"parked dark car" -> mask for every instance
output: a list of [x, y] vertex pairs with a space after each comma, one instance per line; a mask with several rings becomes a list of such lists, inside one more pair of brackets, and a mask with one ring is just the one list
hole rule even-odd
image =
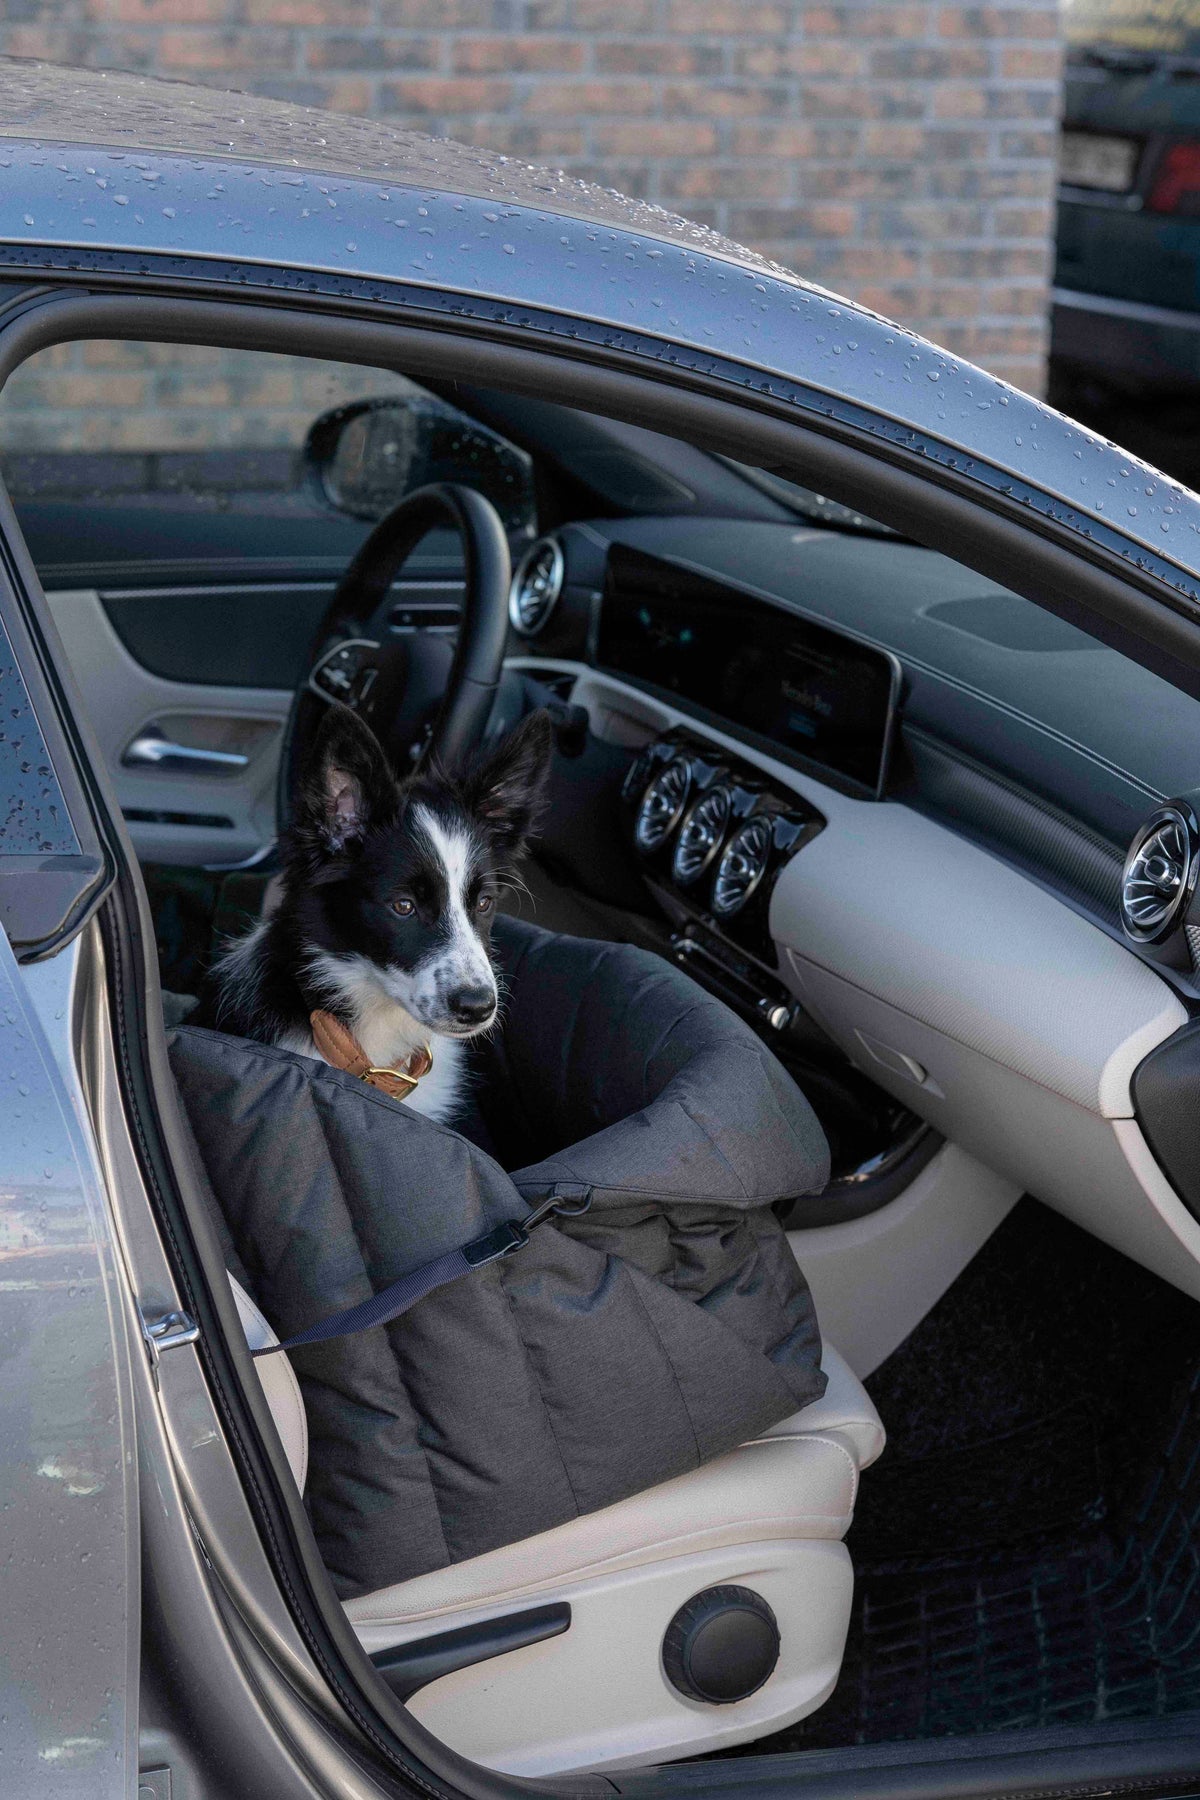
[[1200, 391], [1200, 7], [1193, 4], [1155, 5], [1142, 0], [1070, 0], [1065, 10], [1068, 49], [1061, 148], [1052, 347], [1063, 404], [1080, 388], [1094, 407], [1101, 396], [1155, 394], [1192, 398]]
[[[1200, 498], [1024, 393], [687, 221], [506, 158], [302, 109], [118, 75], [0, 64], [0, 1620], [0, 1793], [22, 1800], [332, 1796], [971, 1796], [1200, 1793], [1200, 817]], [[203, 1162], [166, 1040], [223, 941], [269, 910], [297, 720], [391, 692], [378, 726], [401, 773], [461, 735], [478, 746], [543, 705], [558, 731], [548, 814], [515, 909], [572, 938], [639, 947], [643, 986], [669, 980], [808, 1097], [831, 1153], [826, 1187], [771, 1202], [817, 1303], [826, 1395], [715, 1458], [681, 1431], [685, 1472], [478, 1554], [436, 1553], [437, 1508], [422, 1520], [423, 1572], [387, 1586], [333, 1579], [305, 1504], [327, 1472], [332, 1418], [384, 1415], [369, 1384], [321, 1381], [320, 1349], [251, 1360], [273, 1338], [254, 1291], [292, 1249], [284, 1227], [248, 1265], [230, 1238], [240, 1172]], [[368, 535], [429, 481], [464, 489], [491, 532], [486, 574], [450, 529], [430, 531], [391, 582], [342, 581]], [[328, 1145], [310, 1162], [233, 1087], [204, 1117], [208, 1140], [276, 1157], [289, 1221], [336, 1172]], [[414, 1493], [486, 1508], [487, 1470], [436, 1425], [437, 1361], [415, 1359], [426, 1409], [405, 1442]], [[358, 1472], [343, 1526], [364, 1554], [394, 1463]], [[738, 1123], [709, 1098], [713, 1130], [681, 1100], [673, 1128], [716, 1158]], [[562, 1404], [545, 1428], [565, 1470], [590, 1447]], [[639, 1449], [647, 1423], [613, 1380], [601, 1394]], [[659, 1265], [688, 1290], [689, 1236], [676, 1228]], [[474, 1398], [493, 1435], [509, 1398], [498, 1377]], [[333, 1076], [308, 1056], [283, 1056], [293, 1086]], [[723, 1228], [710, 1221], [694, 1265], [719, 1269]], [[766, 1266], [741, 1257], [726, 1285], [752, 1290]], [[671, 1060], [670, 1031], [635, 1060]]]

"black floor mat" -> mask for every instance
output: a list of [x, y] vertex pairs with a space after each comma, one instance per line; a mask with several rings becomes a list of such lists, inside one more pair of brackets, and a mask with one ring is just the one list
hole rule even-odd
[[755, 1745], [768, 1752], [1165, 1715], [1200, 1706], [1200, 1307], [1044, 1209], [1023, 1201], [942, 1303], [867, 1384], [891, 1435], [880, 1465], [864, 1473], [858, 1513], [848, 1541], [856, 1566], [855, 1606], [842, 1674], [834, 1695], [814, 1717]]

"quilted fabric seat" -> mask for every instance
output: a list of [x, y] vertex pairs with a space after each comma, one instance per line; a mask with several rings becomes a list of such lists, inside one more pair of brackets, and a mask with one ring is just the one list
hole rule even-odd
[[585, 1215], [539, 1226], [524, 1251], [435, 1293], [392, 1325], [293, 1352], [310, 1434], [306, 1502], [321, 1551], [341, 1596], [349, 1601], [546, 1532], [697, 1469], [820, 1397], [824, 1384], [813, 1304], [771, 1206], [824, 1184], [828, 1150], [808, 1103], [751, 1030], [676, 969], [638, 949], [559, 937], [504, 919], [495, 932], [507, 995], [503, 1031], [479, 1052], [475, 1135], [495, 1152], [306, 1057], [185, 1026], [171, 1036], [172, 1063], [225, 1233], [229, 1266], [282, 1338], [367, 1298], [413, 1268], [554, 1196], [590, 1205]]

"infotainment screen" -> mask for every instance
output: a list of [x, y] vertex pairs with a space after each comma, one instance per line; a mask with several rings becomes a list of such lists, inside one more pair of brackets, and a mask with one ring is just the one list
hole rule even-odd
[[753, 732], [798, 761], [812, 764], [875, 796], [882, 791], [899, 682], [899, 667], [891, 655], [770, 604], [625, 546], [611, 547], [599, 628], [597, 662]]

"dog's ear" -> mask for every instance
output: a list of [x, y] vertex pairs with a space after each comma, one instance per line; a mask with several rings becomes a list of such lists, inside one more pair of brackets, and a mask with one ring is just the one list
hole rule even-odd
[[299, 787], [298, 821], [316, 832], [325, 849], [336, 853], [361, 840], [368, 830], [393, 818], [398, 807], [397, 784], [379, 742], [365, 722], [344, 705], [330, 704]]
[[550, 716], [544, 709], [530, 714], [466, 775], [463, 788], [468, 807], [505, 854], [519, 856], [541, 812], [554, 749]]

